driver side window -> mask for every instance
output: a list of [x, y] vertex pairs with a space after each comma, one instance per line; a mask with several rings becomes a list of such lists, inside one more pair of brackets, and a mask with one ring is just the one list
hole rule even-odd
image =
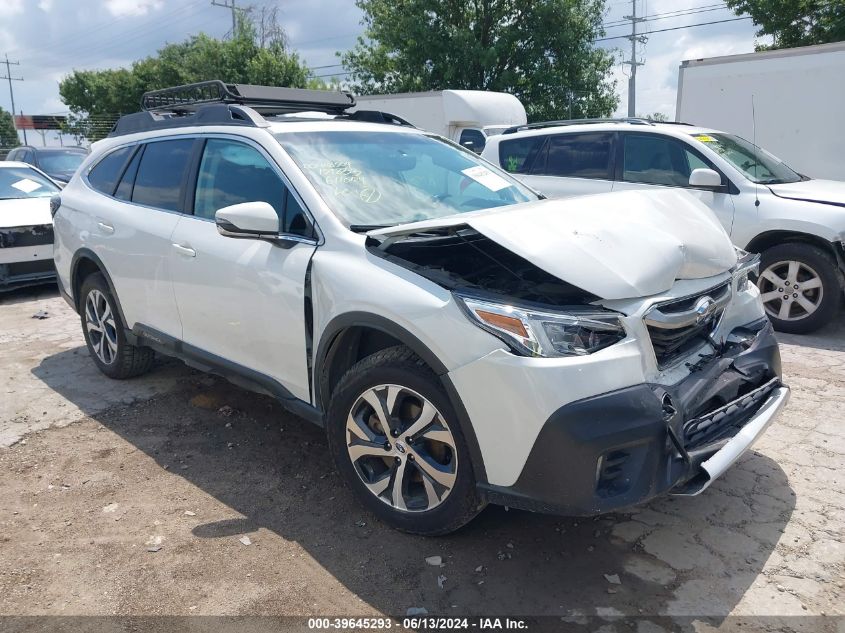
[[271, 205], [279, 217], [280, 232], [313, 237], [313, 230], [305, 212], [266, 158], [255, 148], [243, 143], [226, 139], [209, 139], [205, 144], [197, 178], [193, 208], [194, 216], [213, 220], [218, 209], [240, 203], [261, 201]]

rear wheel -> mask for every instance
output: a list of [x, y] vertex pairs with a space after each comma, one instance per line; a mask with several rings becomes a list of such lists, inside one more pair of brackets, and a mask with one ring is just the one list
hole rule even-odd
[[122, 379], [133, 377], [147, 372], [152, 366], [154, 359], [154, 352], [149, 348], [130, 345], [126, 339], [124, 325], [116, 308], [116, 302], [103, 275], [98, 273], [87, 276], [81, 286], [81, 319], [84, 337], [90, 354], [100, 371], [111, 378]]
[[757, 282], [765, 310], [776, 330], [791, 333], [808, 333], [822, 327], [834, 317], [842, 299], [842, 290], [835, 261], [819, 248], [809, 244], [792, 243], [775, 246], [763, 252], [761, 259], [760, 272]]
[[331, 452], [339, 471], [363, 504], [386, 523], [402, 531], [426, 535], [444, 534], [458, 529], [474, 517], [484, 506], [476, 494], [475, 480], [467, 447], [450, 402], [437, 377], [406, 347], [394, 347], [379, 352], [358, 362], [343, 376], [333, 394], [328, 413], [327, 430]]

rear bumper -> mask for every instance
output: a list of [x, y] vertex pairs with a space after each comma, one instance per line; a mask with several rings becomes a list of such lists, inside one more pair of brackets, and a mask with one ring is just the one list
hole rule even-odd
[[51, 225], [39, 225], [27, 227], [0, 228], [0, 291], [10, 290], [53, 280], [56, 275], [53, 260], [53, 231]]
[[780, 356], [770, 323], [763, 324], [751, 343], [730, 345], [720, 356], [703, 363], [679, 383], [669, 387], [641, 384], [566, 404], [549, 417], [539, 434], [520, 475], [512, 486], [479, 485], [489, 502], [552, 514], [592, 515], [636, 505], [665, 493], [692, 495], [700, 493], [729, 468], [763, 433], [788, 401], [789, 389], [780, 382]]

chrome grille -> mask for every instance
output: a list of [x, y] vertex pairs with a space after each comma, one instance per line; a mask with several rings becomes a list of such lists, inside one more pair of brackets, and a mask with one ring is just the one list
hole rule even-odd
[[644, 320], [650, 337], [659, 368], [662, 369], [672, 365], [706, 342], [718, 324], [724, 310], [730, 300], [731, 292], [730, 282], [726, 282], [702, 293], [665, 302], [658, 304], [646, 313]]

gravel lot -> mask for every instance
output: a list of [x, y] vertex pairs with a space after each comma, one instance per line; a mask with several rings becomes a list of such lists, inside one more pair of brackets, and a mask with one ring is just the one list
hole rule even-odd
[[[845, 422], [845, 318], [814, 337], [782, 336], [786, 380], [794, 390], [788, 408], [753, 451], [699, 498], [664, 498], [630, 514], [578, 520], [490, 508], [459, 534], [437, 539], [410, 537], [385, 528], [358, 506], [333, 472], [321, 430], [288, 414], [273, 401], [164, 359], [150, 375], [120, 383], [98, 374], [84, 347], [77, 317], [50, 287], [0, 296], [0, 342], [2, 349], [0, 416], [0, 615], [264, 615], [404, 615], [409, 607], [425, 607], [430, 614], [560, 616], [579, 623], [581, 616], [606, 618], [605, 630], [667, 631], [672, 624], [652, 616], [710, 616], [723, 627], [736, 620], [725, 616], [800, 616], [765, 626], [838, 630], [843, 618], [812, 619], [807, 615], [845, 615]], [[426, 564], [425, 557], [442, 556], [442, 567]], [[49, 318], [32, 318], [41, 309]]]

